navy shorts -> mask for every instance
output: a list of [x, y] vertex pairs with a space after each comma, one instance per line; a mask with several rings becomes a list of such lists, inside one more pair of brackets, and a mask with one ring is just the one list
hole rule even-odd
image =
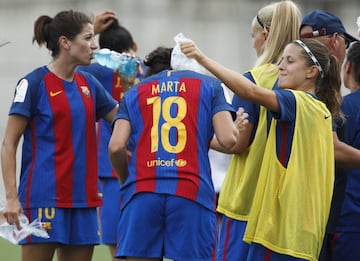
[[249, 251], [247, 261], [262, 261], [266, 260], [277, 261], [306, 261], [306, 259], [297, 258], [289, 255], [280, 254], [273, 251], [261, 245], [256, 243], [252, 243], [249, 248]]
[[100, 223], [101, 239], [101, 243], [106, 245], [110, 244], [117, 244], [117, 230], [118, 222], [120, 218], [120, 187], [119, 183], [117, 179], [109, 178], [103, 178], [105, 179], [100, 179], [99, 183], [100, 189], [102, 193], [102, 198], [103, 204], [100, 208], [99, 206]]
[[332, 260], [336, 261], [337, 260], [341, 260], [345, 261], [350, 260], [360, 260], [360, 233], [358, 232], [336, 232], [334, 237], [332, 246], [333, 246]]
[[125, 257], [160, 258], [165, 257], [179, 261], [210, 261], [215, 259], [217, 231], [217, 222], [216, 213], [191, 200], [172, 195], [151, 193], [139, 193], [132, 198], [122, 211], [118, 228], [118, 243], [116, 257]]
[[55, 242], [60, 244], [69, 245], [94, 245], [100, 243], [100, 239], [98, 226], [97, 211], [95, 207], [91, 208], [58, 208], [51, 207], [47, 208], [38, 208], [24, 209], [24, 213], [28, 218], [30, 223], [37, 218], [44, 224], [50, 238], [45, 238], [34, 236], [30, 236], [19, 242], [20, 245], [35, 243], [51, 243]]
[[222, 218], [222, 222], [219, 242], [218, 245], [217, 260], [245, 261], [247, 257], [249, 248], [249, 244], [242, 240], [245, 232], [247, 221], [241, 221], [230, 218], [223, 214]]

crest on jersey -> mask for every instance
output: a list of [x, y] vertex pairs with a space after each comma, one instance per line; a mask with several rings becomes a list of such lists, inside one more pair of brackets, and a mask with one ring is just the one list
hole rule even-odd
[[81, 89], [83, 94], [87, 97], [91, 96], [90, 95], [90, 92], [88, 87], [86, 86], [80, 86]]

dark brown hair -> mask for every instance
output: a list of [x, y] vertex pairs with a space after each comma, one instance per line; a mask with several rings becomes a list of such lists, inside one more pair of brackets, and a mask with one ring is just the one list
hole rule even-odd
[[58, 41], [61, 36], [65, 36], [71, 40], [75, 38], [82, 30], [84, 26], [88, 23], [92, 23], [91, 18], [83, 13], [71, 10], [66, 11], [61, 11], [53, 18], [47, 15], [42, 15], [38, 17], [34, 24], [34, 35], [32, 41], [37, 42], [39, 46], [45, 45], [51, 52], [52, 57], [56, 57], [59, 53], [59, 43]]
[[120, 53], [128, 51], [132, 49], [134, 45], [134, 42], [131, 33], [124, 27], [119, 24], [118, 20], [114, 20], [112, 24], [99, 35], [99, 42], [100, 48], [107, 48], [109, 49]]
[[171, 66], [171, 55], [173, 48], [169, 48], [160, 46], [151, 52], [145, 57], [144, 64], [148, 66], [146, 77], [150, 76], [166, 69], [172, 69]]
[[346, 62], [350, 62], [354, 73], [353, 74], [355, 82], [358, 82], [356, 83], [360, 84], [360, 41], [358, 41], [351, 44], [351, 45], [347, 52], [346, 61]]

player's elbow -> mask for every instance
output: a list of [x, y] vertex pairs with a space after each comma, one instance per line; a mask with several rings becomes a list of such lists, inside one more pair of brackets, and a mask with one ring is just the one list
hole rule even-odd
[[111, 158], [115, 159], [120, 157], [125, 150], [126, 152], [126, 148], [125, 144], [113, 142], [112, 143], [110, 139], [110, 141], [108, 147], [108, 153], [111, 160]]
[[229, 150], [233, 148], [236, 144], [237, 140], [235, 135], [230, 135], [222, 137], [217, 137], [220, 145], [227, 150]]

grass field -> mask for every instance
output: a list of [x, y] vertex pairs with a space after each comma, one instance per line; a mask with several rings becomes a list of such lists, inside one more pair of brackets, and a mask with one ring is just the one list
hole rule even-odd
[[[21, 259], [21, 247], [17, 245], [13, 245], [13, 244], [1, 238], [0, 239], [0, 260], [3, 261], [20, 261]], [[111, 257], [108, 249], [106, 246], [100, 245], [101, 246], [96, 246], [95, 249], [92, 261], [107, 261], [107, 260], [111, 261]], [[55, 257], [53, 260], [57, 260]]]
[[[21, 247], [17, 245], [13, 245], [13, 244], [1, 238], [0, 239], [0, 261], [20, 261], [21, 259]], [[95, 247], [95, 249], [92, 261], [112, 261], [109, 251], [107, 247], [102, 245], [100, 245]], [[165, 257], [164, 261], [171, 261], [173, 260], [167, 259]], [[57, 260], [56, 256], [53, 260], [55, 261]]]

